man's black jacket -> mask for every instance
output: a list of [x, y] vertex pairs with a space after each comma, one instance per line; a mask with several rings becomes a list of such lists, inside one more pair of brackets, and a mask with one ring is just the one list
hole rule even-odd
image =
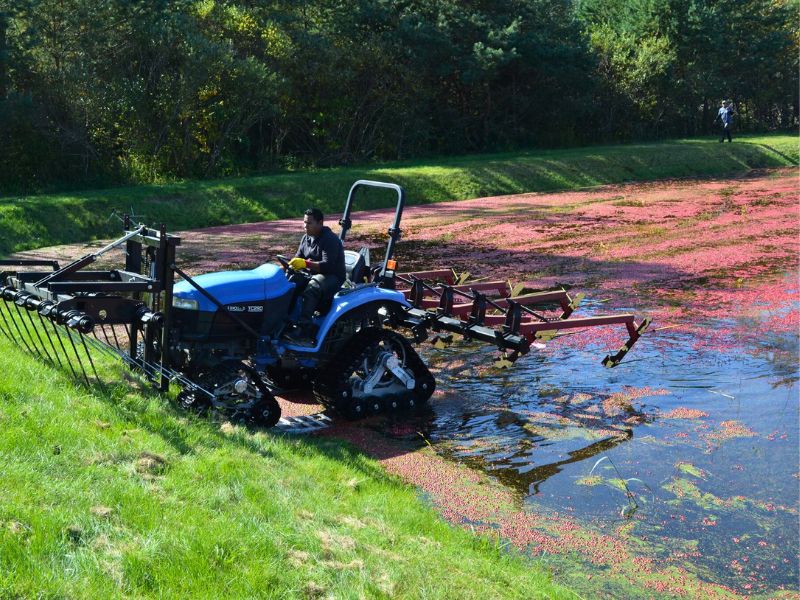
[[304, 235], [295, 256], [318, 262], [320, 266], [320, 273], [324, 275], [336, 275], [343, 281], [346, 275], [343, 244], [328, 226], [324, 226], [319, 236], [315, 237]]

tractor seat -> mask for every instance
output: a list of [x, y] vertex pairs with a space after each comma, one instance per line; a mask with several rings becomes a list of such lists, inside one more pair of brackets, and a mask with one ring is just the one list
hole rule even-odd
[[367, 282], [369, 274], [369, 249], [363, 246], [358, 252], [347, 250], [344, 251], [346, 274], [346, 279], [354, 284], [358, 284]]
[[[369, 267], [369, 252], [368, 248], [364, 247], [358, 252], [347, 250], [344, 251], [346, 274], [346, 278], [345, 287], [353, 287], [349, 284], [356, 285], [368, 282], [370, 272]], [[324, 316], [330, 309], [332, 305], [332, 298], [326, 298], [321, 301], [316, 310], [320, 316]]]

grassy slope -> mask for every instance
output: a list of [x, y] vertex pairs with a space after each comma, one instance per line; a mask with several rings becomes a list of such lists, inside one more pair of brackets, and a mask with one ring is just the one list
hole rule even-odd
[[[359, 178], [393, 181], [405, 186], [410, 204], [425, 203], [525, 192], [570, 189], [615, 182], [693, 176], [721, 176], [744, 172], [753, 168], [797, 165], [800, 161], [797, 136], [787, 135], [738, 138], [734, 144], [719, 144], [713, 139], [668, 142], [443, 159], [422, 164], [408, 163], [222, 180], [120, 188], [79, 193], [0, 199], [0, 256], [13, 251], [117, 235], [121, 226], [111, 213], [133, 212], [149, 224], [166, 223], [170, 231], [214, 225], [257, 221], [296, 216], [312, 204], [328, 212], [341, 212], [348, 189]], [[394, 199], [383, 190], [358, 198], [358, 210], [393, 205]]]
[[157, 396], [131, 392], [127, 387], [97, 395], [71, 385], [61, 374], [20, 353], [0, 335], [0, 490], [0, 597], [106, 598], [127, 595], [138, 596], [228, 598], [253, 597], [412, 597], [417, 598], [574, 597], [526, 559], [507, 554], [488, 541], [448, 525], [416, 499], [414, 490], [387, 476], [376, 463], [334, 441], [282, 437], [187, 417]]

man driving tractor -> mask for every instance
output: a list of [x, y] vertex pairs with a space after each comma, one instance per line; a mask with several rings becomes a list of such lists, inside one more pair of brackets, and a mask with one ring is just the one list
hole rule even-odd
[[[324, 223], [324, 214], [317, 208], [308, 208], [304, 214], [304, 226], [305, 234], [302, 238], [294, 258], [289, 261], [290, 268], [297, 272], [290, 278], [297, 286], [297, 293], [300, 294], [301, 310], [297, 326], [289, 335], [292, 341], [299, 343], [307, 343], [312, 341], [315, 333], [312, 319], [314, 312], [323, 300], [330, 300], [344, 283], [346, 276], [343, 242]], [[314, 275], [310, 278], [299, 272], [305, 269]]]

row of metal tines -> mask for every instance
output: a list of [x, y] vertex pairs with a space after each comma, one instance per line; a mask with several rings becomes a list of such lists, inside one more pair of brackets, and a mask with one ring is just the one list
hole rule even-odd
[[[0, 333], [20, 349], [71, 375], [77, 381], [91, 387], [93, 383], [106, 388], [98, 372], [92, 352], [97, 351], [135, 368], [149, 379], [155, 381], [162, 377], [183, 380], [181, 375], [168, 368], [158, 360], [145, 361], [143, 356], [136, 354], [137, 349], [136, 340], [141, 332], [134, 330], [135, 324], [112, 324], [98, 323], [87, 313], [74, 309], [63, 309], [54, 301], [40, 298], [32, 293], [9, 286], [0, 286]], [[141, 318], [153, 317], [153, 313], [146, 312]], [[178, 381], [185, 386], [193, 385], [188, 381]]]
[[[564, 289], [521, 294], [524, 289], [522, 285], [513, 286], [509, 281], [468, 281], [468, 274], [457, 275], [451, 268], [398, 274], [396, 278], [407, 286], [400, 289], [414, 308], [432, 311], [447, 317], [456, 318], [470, 324], [492, 327], [503, 327], [509, 334], [544, 337], [541, 333], [553, 329], [550, 325], [568, 319], [581, 302], [583, 295], [579, 294], [572, 299]], [[557, 307], [561, 312], [546, 314], [540, 307]]]
[[524, 285], [513, 286], [507, 281], [468, 281], [469, 274], [458, 275], [451, 269], [398, 273], [396, 280], [407, 287], [398, 286], [413, 307], [448, 319], [456, 319], [463, 323], [463, 331], [467, 332], [470, 327], [494, 327], [498, 336], [522, 336], [530, 342], [551, 340], [566, 330], [624, 324], [630, 337], [615, 354], [606, 356], [602, 361], [605, 366], [612, 367], [617, 365], [649, 326], [650, 320], [645, 319], [637, 325], [634, 315], [627, 313], [570, 318], [584, 297], [581, 292], [572, 297], [563, 289], [542, 291], [524, 294]]
[[80, 310], [60, 310], [55, 301], [41, 299], [34, 295], [9, 286], [1, 286], [0, 291], [0, 333], [21, 349], [49, 363], [62, 369], [68, 368], [75, 378], [90, 385], [89, 374], [84, 363], [88, 362], [95, 381], [100, 381], [84, 335], [94, 329], [94, 320]]

